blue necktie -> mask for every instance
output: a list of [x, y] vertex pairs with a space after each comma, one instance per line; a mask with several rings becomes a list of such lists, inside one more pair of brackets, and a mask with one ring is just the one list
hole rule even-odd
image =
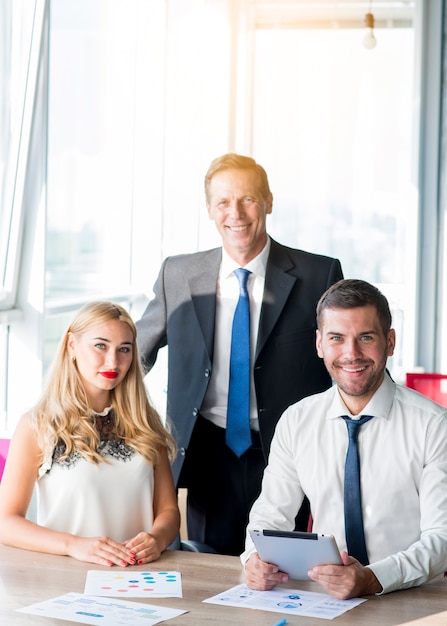
[[365, 566], [369, 563], [365, 541], [362, 510], [360, 476], [360, 468], [358, 448], [357, 442], [360, 426], [370, 420], [374, 416], [364, 416], [357, 420], [353, 420], [346, 416], [342, 416], [346, 423], [348, 431], [349, 442], [345, 465], [344, 492], [344, 501], [345, 533], [348, 551], [349, 555], [353, 556]]
[[251, 446], [250, 424], [249, 420], [250, 414], [250, 307], [247, 286], [248, 277], [251, 272], [241, 268], [233, 272], [238, 279], [240, 288], [239, 299], [234, 314], [232, 330], [228, 400], [226, 432], [226, 443], [235, 453], [239, 457]]

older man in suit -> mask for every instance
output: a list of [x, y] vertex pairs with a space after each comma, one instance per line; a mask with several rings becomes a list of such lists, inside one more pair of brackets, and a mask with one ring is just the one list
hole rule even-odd
[[[286, 247], [270, 239], [266, 229], [266, 216], [272, 212], [273, 199], [265, 170], [250, 157], [227, 153], [212, 162], [205, 178], [206, 203], [210, 219], [214, 221], [222, 239], [222, 248], [167, 258], [163, 263], [154, 288], [154, 296], [137, 324], [139, 347], [145, 371], [151, 370], [161, 347], [168, 345], [168, 382], [167, 415], [179, 448], [173, 467], [175, 483], [188, 489], [187, 520], [188, 538], [207, 543], [220, 553], [237, 555], [243, 551], [245, 529], [250, 508], [260, 491], [262, 477], [276, 423], [285, 409], [305, 396], [325, 390], [332, 382], [315, 349], [315, 307], [323, 291], [343, 277], [339, 260]], [[234, 448], [227, 437], [227, 420], [233, 419], [228, 408], [233, 319], [241, 288], [234, 272], [240, 268], [248, 270], [249, 332], [250, 359], [247, 388], [247, 418], [248, 444]], [[242, 380], [244, 367], [239, 365], [235, 379]], [[306, 525], [306, 510], [297, 525]], [[241, 408], [243, 402], [236, 400], [236, 407]]]

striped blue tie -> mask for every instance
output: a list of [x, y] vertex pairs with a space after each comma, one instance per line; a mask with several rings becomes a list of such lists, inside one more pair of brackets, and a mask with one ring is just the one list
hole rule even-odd
[[360, 473], [360, 466], [358, 448], [357, 442], [360, 426], [370, 420], [374, 416], [363, 416], [357, 420], [350, 419], [348, 416], [342, 416], [346, 423], [348, 431], [349, 442], [345, 465], [344, 496], [345, 535], [349, 554], [365, 565], [369, 563], [364, 534], [361, 496]]
[[247, 289], [247, 283], [250, 271], [240, 268], [233, 272], [239, 280], [240, 292], [233, 320], [230, 360], [230, 369], [227, 414], [226, 435], [226, 443], [235, 453], [239, 457], [251, 446], [250, 420], [250, 312], [249, 295]]

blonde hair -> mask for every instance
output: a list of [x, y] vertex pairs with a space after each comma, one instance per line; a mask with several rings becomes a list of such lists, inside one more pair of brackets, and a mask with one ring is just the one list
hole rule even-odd
[[204, 182], [206, 201], [210, 202], [210, 195], [209, 191], [212, 177], [219, 172], [231, 169], [236, 169], [247, 170], [255, 172], [258, 180], [258, 187], [262, 197], [266, 200], [271, 195], [267, 174], [263, 167], [252, 158], [234, 153], [228, 153], [216, 158], [212, 161], [205, 176]]
[[144, 383], [136, 340], [136, 327], [128, 312], [120, 305], [109, 302], [96, 301], [86, 305], [80, 309], [60, 341], [45, 387], [40, 399], [31, 412], [37, 432], [38, 443], [42, 451], [42, 462], [51, 459], [55, 446], [62, 442], [66, 447], [62, 459], [68, 457], [73, 451], [77, 451], [87, 460], [94, 464], [105, 460], [98, 452], [100, 435], [95, 425], [93, 411], [89, 405], [85, 390], [75, 362], [70, 357], [67, 346], [69, 333], [80, 336], [93, 326], [113, 320], [118, 320], [128, 325], [133, 335], [133, 357], [129, 370], [124, 378], [111, 392], [111, 405], [114, 415], [113, 435], [122, 439], [145, 458], [150, 463], [156, 466], [162, 448], [166, 448], [170, 459], [174, 457], [176, 448], [175, 441], [163, 424], [158, 413], [150, 403]]

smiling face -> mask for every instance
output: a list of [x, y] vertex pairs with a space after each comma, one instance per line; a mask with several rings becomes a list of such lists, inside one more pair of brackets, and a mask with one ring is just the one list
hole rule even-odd
[[349, 309], [335, 308], [328, 308], [323, 311], [316, 343], [318, 355], [322, 358], [329, 373], [337, 385], [341, 395], [347, 407], [353, 415], [359, 415], [383, 381], [387, 358], [393, 354], [395, 343], [395, 332], [392, 328], [385, 336], [379, 320], [375, 306], [368, 305]]
[[134, 338], [132, 330], [126, 322], [115, 319], [105, 323], [92, 326], [82, 334], [68, 333], [67, 345], [70, 356], [75, 357], [75, 363], [84, 386], [90, 404], [94, 410], [100, 412], [109, 405], [110, 397], [110, 391], [116, 387], [125, 377], [132, 363]]
[[228, 255], [242, 266], [246, 264], [261, 252], [267, 242], [266, 225], [266, 215], [272, 212], [273, 198], [271, 192], [266, 199], [260, 191], [258, 176], [255, 170], [247, 169], [227, 169], [216, 173], [212, 178], [209, 186], [207, 207], [210, 219], [214, 221], [222, 239], [222, 244]]

